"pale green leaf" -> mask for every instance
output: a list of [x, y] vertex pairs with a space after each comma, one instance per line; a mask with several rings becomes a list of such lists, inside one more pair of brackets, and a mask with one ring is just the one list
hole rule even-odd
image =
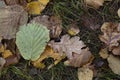
[[43, 51], [44, 51], [46, 45], [49, 40], [49, 30], [44, 26], [36, 23], [32, 23], [27, 25], [22, 26], [18, 32], [17, 31], [16, 38], [16, 43], [21, 55], [22, 55], [24, 59], [28, 60], [32, 60], [33, 61], [38, 59]]

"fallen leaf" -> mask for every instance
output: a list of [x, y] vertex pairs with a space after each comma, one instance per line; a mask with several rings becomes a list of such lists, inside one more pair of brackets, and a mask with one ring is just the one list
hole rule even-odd
[[120, 46], [113, 48], [112, 53], [115, 55], [120, 55]]
[[108, 55], [109, 56], [107, 48], [103, 48], [105, 49], [101, 49], [99, 53], [100, 57], [104, 58], [102, 59], [107, 59]]
[[62, 22], [59, 18], [55, 16], [51, 16], [51, 17], [46, 15], [42, 15], [42, 16], [35, 17], [32, 21], [31, 19], [31, 22], [34, 22], [45, 25], [50, 31], [50, 36], [51, 38], [55, 38], [59, 37], [59, 36], [62, 31]]
[[5, 66], [14, 65], [12, 64], [17, 64], [19, 62], [20, 58], [20, 54], [16, 53], [16, 54], [10, 56], [4, 59], [6, 60]]
[[120, 75], [120, 58], [116, 57], [112, 55], [109, 55], [108, 59], [107, 57], [107, 60], [109, 64], [109, 66], [114, 73]]
[[118, 13], [119, 18], [120, 16], [120, 9], [119, 7], [117, 14]]
[[78, 68], [78, 79], [81, 80], [93, 80], [93, 71], [91, 69], [82, 67], [83, 68]]
[[79, 33], [80, 31], [80, 30], [76, 23], [74, 22], [69, 25], [68, 33], [73, 36]]
[[80, 67], [84, 65], [90, 64], [92, 61], [94, 57], [93, 56], [87, 47], [86, 49], [82, 50], [81, 54], [79, 54], [73, 53], [73, 58], [72, 59], [68, 59], [66, 63], [65, 61], [65, 65], [70, 66], [76, 67]]
[[81, 17], [81, 21], [84, 28], [85, 27], [89, 29], [89, 28], [93, 30], [96, 30], [100, 28], [100, 24], [97, 24], [100, 22], [98, 17], [93, 17], [95, 16], [90, 17], [89, 15], [82, 15]]
[[42, 61], [45, 59], [50, 57], [54, 59], [55, 61], [54, 60], [54, 65], [55, 65], [61, 61], [61, 60], [65, 58], [65, 55], [64, 57], [59, 54], [60, 53], [55, 53], [51, 47], [50, 46], [46, 46], [46, 48], [39, 58], [40, 59], [35, 60], [37, 61], [32, 61], [33, 66], [37, 68], [44, 68], [45, 66], [45, 65]]
[[55, 52], [57, 52], [62, 55], [64, 52], [68, 58], [71, 59], [73, 58], [72, 54], [73, 52], [77, 54], [81, 54], [82, 50], [81, 48], [85, 47], [86, 46], [80, 39], [79, 41], [80, 37], [76, 36], [75, 36], [71, 38], [70, 37], [69, 35], [64, 35], [64, 37], [63, 35], [60, 41], [61, 42], [57, 42], [53, 41], [53, 40], [48, 43], [48, 45], [52, 47], [53, 48]]
[[2, 53], [2, 57], [5, 58], [9, 57], [9, 56], [13, 55], [11, 51], [10, 50], [6, 50]]
[[0, 44], [0, 52], [2, 52], [2, 54], [5, 50], [5, 48], [2, 44], [1, 42]]
[[20, 25], [23, 25], [27, 23], [28, 18], [27, 11], [26, 13], [22, 7], [18, 5], [16, 5], [12, 6], [0, 7], [0, 35], [5, 39], [10, 39], [15, 38], [16, 33], [18, 30]]
[[19, 0], [4, 0], [7, 5], [12, 5], [19, 4]]
[[4, 58], [0, 57], [0, 72], [1, 70], [4, 66], [4, 65], [6, 62], [6, 60]]
[[50, 0], [40, 0], [36, 1], [33, 1], [28, 3], [27, 6], [28, 13], [33, 15], [37, 15], [41, 13], [42, 11], [46, 6], [49, 1]]
[[33, 61], [37, 60], [44, 50], [46, 46], [48, 41], [49, 41], [50, 37], [49, 39], [49, 30], [44, 26], [40, 24], [36, 23], [32, 23], [25, 25], [21, 26], [19, 31], [17, 32], [16, 37], [16, 43], [18, 48], [20, 52], [20, 53], [24, 59]]
[[84, 0], [84, 2], [88, 5], [93, 7], [97, 9], [101, 6], [103, 6], [104, 0]]
[[118, 29], [118, 24], [116, 23], [117, 24], [114, 23], [106, 22], [102, 25], [101, 30], [104, 34], [99, 36], [100, 40], [106, 44], [106, 45], [109, 49], [110, 52], [113, 48], [114, 47], [118, 46], [120, 44], [118, 43], [120, 40], [120, 31]]

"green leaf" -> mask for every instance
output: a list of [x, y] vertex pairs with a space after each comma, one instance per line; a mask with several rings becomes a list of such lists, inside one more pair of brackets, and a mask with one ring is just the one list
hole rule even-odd
[[20, 27], [20, 30], [17, 32], [16, 37], [16, 43], [21, 55], [22, 55], [24, 59], [29, 60], [35, 61], [36, 60], [40, 57], [41, 54], [44, 50], [46, 45], [49, 40], [49, 30], [44, 26], [40, 24], [35, 23], [31, 23]]

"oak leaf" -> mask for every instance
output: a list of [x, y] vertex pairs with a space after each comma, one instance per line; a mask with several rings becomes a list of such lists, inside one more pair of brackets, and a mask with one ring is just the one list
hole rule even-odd
[[70, 36], [69, 35], [66, 35], [62, 36], [62, 37], [60, 42], [57, 42], [53, 41], [53, 40], [48, 43], [48, 45], [52, 47], [54, 50], [55, 51], [61, 54], [65, 53], [67, 57], [71, 59], [72, 58], [73, 58], [72, 54], [73, 52], [79, 54], [81, 54], [82, 50], [81, 48], [85, 47], [86, 45], [80, 40], [78, 39], [81, 39], [77, 36], [70, 38]]
[[120, 32], [118, 28], [118, 24], [116, 23], [106, 22], [102, 25], [101, 30], [104, 34], [99, 36], [100, 40], [104, 42], [109, 49], [110, 52], [113, 48], [114, 47], [118, 46], [119, 45], [120, 37]]

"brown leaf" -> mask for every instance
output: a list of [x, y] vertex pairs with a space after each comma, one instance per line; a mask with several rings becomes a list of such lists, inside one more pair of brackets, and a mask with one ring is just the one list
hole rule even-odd
[[59, 37], [60, 34], [62, 30], [62, 22], [61, 21], [58, 17], [54, 16], [50, 16], [52, 17], [45, 15], [41, 16], [39, 16], [34, 18], [31, 22], [36, 22], [40, 24], [42, 24], [47, 27], [50, 31], [50, 36], [51, 38], [55, 38]]
[[88, 48], [84, 49], [83, 49], [81, 53], [82, 54], [78, 54], [74, 53], [73, 56], [73, 58], [71, 59], [69, 59], [70, 65], [76, 67], [80, 67], [89, 63], [91, 63], [94, 57], [93, 56], [89, 50]]
[[101, 41], [102, 41], [106, 44], [109, 49], [110, 52], [113, 48], [114, 47], [118, 46], [120, 44], [118, 43], [120, 40], [120, 33], [118, 29], [118, 24], [107, 22], [106, 22], [102, 25], [101, 30], [104, 34], [105, 35], [100, 35], [99, 37]]
[[62, 36], [62, 37], [60, 42], [54, 42], [53, 40], [48, 43], [48, 45], [52, 47], [54, 50], [55, 51], [60, 53], [61, 54], [65, 53], [68, 58], [71, 59], [73, 57], [72, 54], [73, 52], [77, 54], [81, 54], [82, 50], [81, 48], [85, 47], [86, 45], [80, 40], [78, 39], [81, 39], [77, 36], [70, 38], [70, 36], [69, 35], [66, 35]]
[[12, 5], [19, 4], [19, 0], [4, 0], [7, 5]]
[[4, 39], [8, 39], [15, 38], [16, 33], [18, 30], [20, 25], [26, 24], [28, 19], [27, 11], [26, 13], [22, 7], [18, 5], [15, 5], [13, 6], [0, 7], [0, 25], [1, 23], [0, 28], [0, 34]]
[[100, 26], [99, 23], [98, 25], [99, 21], [98, 17], [92, 17], [94, 16], [90, 17], [89, 15], [82, 15], [81, 18], [82, 25], [87, 28], [89, 28], [93, 30], [99, 29], [100, 27]]
[[112, 53], [115, 55], [120, 55], [120, 46], [113, 48]]
[[10, 56], [4, 59], [6, 60], [5, 66], [14, 65], [12, 64], [17, 64], [19, 62], [20, 58], [20, 54], [15, 54]]

